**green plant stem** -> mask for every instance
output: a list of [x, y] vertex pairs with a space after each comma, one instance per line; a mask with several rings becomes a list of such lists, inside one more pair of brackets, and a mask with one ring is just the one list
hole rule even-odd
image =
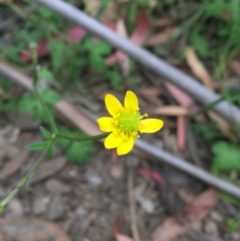
[[69, 135], [64, 134], [57, 132], [56, 135], [56, 137], [60, 138], [64, 138], [70, 140], [80, 142], [84, 141], [88, 141], [99, 140], [107, 137], [110, 133], [104, 133], [97, 135], [93, 136], [81, 137], [77, 137]]
[[27, 14], [19, 7], [10, 0], [5, 0], [5, 1], [4, 3], [10, 8], [14, 11], [20, 16], [24, 19], [28, 18], [27, 17]]
[[15, 188], [0, 204], [0, 214], [3, 209], [5, 205], [7, 205], [20, 190], [25, 186], [35, 173], [42, 162], [54, 143], [56, 139], [56, 137], [54, 137], [49, 144], [35, 164], [25, 177], [19, 182]]
[[53, 117], [46, 104], [43, 100], [38, 90], [36, 85], [34, 85], [34, 92], [36, 97], [41, 104], [46, 115], [46, 117], [53, 133], [58, 133], [58, 129], [56, 125]]
[[38, 58], [37, 53], [37, 46], [33, 44], [31, 48], [31, 54], [33, 59], [34, 71], [34, 77], [33, 81], [34, 93], [36, 97], [42, 106], [44, 111], [46, 115], [46, 117], [53, 133], [57, 133], [58, 131], [57, 125], [56, 125], [53, 117], [46, 104], [42, 98], [40, 93], [39, 92], [37, 87], [38, 77], [38, 72], [37, 68], [38, 63], [37, 58]]
[[220, 98], [213, 102], [203, 106], [201, 108], [191, 115], [192, 118], [196, 117], [198, 115], [206, 112], [211, 109], [216, 105], [225, 99], [224, 95], [223, 97], [222, 95]]

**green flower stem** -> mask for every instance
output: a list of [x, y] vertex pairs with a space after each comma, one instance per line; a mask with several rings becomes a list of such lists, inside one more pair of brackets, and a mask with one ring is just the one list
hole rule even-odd
[[56, 125], [53, 117], [46, 104], [43, 100], [37, 88], [36, 83], [34, 86], [34, 92], [36, 97], [42, 106], [44, 111], [46, 115], [46, 117], [53, 133], [57, 133], [58, 131], [58, 129]]
[[53, 117], [48, 107], [42, 98], [41, 94], [39, 92], [37, 87], [38, 77], [38, 59], [37, 52], [38, 48], [36, 44], [34, 44], [34, 43], [30, 45], [32, 59], [33, 59], [34, 72], [33, 85], [34, 89], [34, 93], [36, 97], [42, 106], [47, 118], [48, 122], [49, 126], [50, 125], [52, 132], [57, 133], [58, 131], [57, 125], [56, 125]]
[[57, 132], [56, 135], [57, 138], [63, 138], [74, 141], [80, 142], [87, 141], [100, 140], [107, 137], [110, 133], [103, 133], [98, 135], [92, 136], [82, 137], [78, 137], [64, 134]]
[[50, 141], [48, 146], [44, 151], [40, 157], [32, 168], [24, 178], [19, 182], [15, 188], [0, 204], [0, 214], [3, 210], [4, 206], [8, 204], [19, 191], [25, 186], [35, 173], [40, 165], [51, 148], [54, 143], [56, 139], [56, 137]]

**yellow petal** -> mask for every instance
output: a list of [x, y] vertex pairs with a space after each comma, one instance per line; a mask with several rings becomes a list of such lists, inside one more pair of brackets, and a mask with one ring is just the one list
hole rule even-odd
[[112, 132], [114, 130], [113, 121], [112, 117], [102, 117], [98, 119], [97, 120], [99, 127], [99, 129], [104, 132]]
[[138, 98], [137, 97], [132, 91], [127, 91], [125, 97], [124, 102], [125, 108], [129, 108], [134, 110], [135, 111], [139, 110]]
[[117, 148], [117, 154], [120, 155], [124, 155], [128, 153], [133, 149], [134, 144], [134, 140], [131, 136], [131, 138], [127, 138], [129, 139], [123, 141]]
[[118, 147], [122, 142], [123, 141], [123, 137], [122, 137], [118, 135], [113, 134], [115, 133], [111, 133], [105, 140], [104, 144], [106, 149], [110, 149]]
[[151, 119], [145, 119], [140, 121], [139, 131], [142, 133], [153, 133], [159, 130], [163, 127], [164, 123], [162, 120], [158, 119], [153, 119], [149, 118]]
[[118, 99], [114, 96], [110, 94], [107, 94], [105, 97], [105, 104], [108, 111], [113, 117], [115, 115], [123, 108], [122, 105]]

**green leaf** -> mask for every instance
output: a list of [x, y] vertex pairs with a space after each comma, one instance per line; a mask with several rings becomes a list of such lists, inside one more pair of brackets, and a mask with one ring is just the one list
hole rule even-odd
[[196, 26], [192, 32], [191, 31], [190, 38], [190, 43], [200, 56], [204, 58], [209, 57], [211, 53], [208, 39], [203, 35], [200, 34], [200, 30], [201, 30], [199, 26]]
[[69, 160], [69, 161], [77, 163], [83, 163], [88, 161], [89, 159], [90, 154], [92, 154], [93, 153], [95, 149], [92, 144], [91, 142], [83, 142], [81, 143], [77, 142], [73, 142], [73, 144], [67, 149], [66, 154]]
[[38, 151], [43, 150], [47, 148], [49, 143], [48, 141], [43, 141], [45, 142], [36, 142], [31, 144], [27, 146], [28, 149], [34, 151]]
[[38, 78], [41, 79], [53, 79], [53, 75], [52, 72], [51, 72], [45, 67], [44, 67], [40, 69], [38, 73]]
[[215, 169], [229, 171], [233, 169], [240, 170], [240, 148], [236, 146], [231, 145], [226, 142], [221, 141], [216, 143], [212, 146], [212, 151], [215, 155], [213, 164]]
[[233, 218], [231, 218], [227, 220], [227, 224], [229, 233], [232, 233], [230, 234], [235, 233], [238, 231], [238, 228], [236, 224], [237, 224], [235, 219]]
[[[19, 104], [19, 109], [28, 112], [32, 113], [31, 114], [33, 119], [38, 119], [42, 120], [46, 122], [47, 120], [46, 115], [42, 106], [40, 102], [33, 96], [27, 93], [27, 94], [24, 95]], [[53, 105], [62, 98], [55, 92], [50, 89], [46, 89], [42, 91], [40, 94], [42, 99], [45, 103], [49, 105]]]
[[[66, 139], [60, 138], [58, 139], [57, 140], [57, 144], [61, 146], [66, 151], [66, 155], [68, 159], [70, 162], [81, 163], [88, 161], [90, 156], [95, 150], [93, 143], [93, 142], [90, 141], [86, 142], [73, 142]], [[62, 133], [70, 135], [74, 135], [85, 136], [82, 132], [74, 133], [69, 129], [64, 127], [60, 127], [59, 129], [60, 133]]]
[[119, 89], [121, 85], [122, 81], [122, 79], [118, 71], [116, 70], [111, 70], [113, 71], [109, 71], [107, 72], [107, 76], [109, 80], [111, 87], [115, 89]]
[[69, 46], [64, 42], [62, 42], [58, 40], [51, 40], [49, 44], [48, 43], [48, 48], [49, 48], [52, 54], [51, 55], [53, 69], [56, 71], [58, 70], [65, 65], [66, 61], [66, 59], [69, 59], [73, 57], [73, 52]]
[[28, 93], [24, 94], [24, 95], [20, 101], [19, 106], [20, 110], [22, 110], [28, 112], [34, 108], [37, 104], [38, 101], [32, 96]]
[[54, 144], [50, 149], [48, 153], [48, 158], [51, 159], [54, 157], [55, 153], [55, 149]]
[[45, 102], [48, 104], [53, 105], [61, 99], [60, 95], [58, 94], [54, 91], [50, 89], [45, 89], [41, 94], [42, 98], [44, 101]]
[[1, 215], [4, 210], [4, 208], [1, 204], [0, 207], [0, 213]]
[[240, 204], [238, 199], [231, 195], [224, 192], [220, 192], [220, 198], [227, 202], [228, 202], [234, 205], [239, 206]]
[[207, 124], [199, 121], [193, 124], [193, 129], [206, 140], [208, 141], [212, 141], [218, 137], [220, 136], [219, 131], [217, 125], [218, 124], [214, 121], [212, 121]]
[[50, 140], [52, 136], [50, 132], [44, 128], [45, 127], [40, 126], [40, 130], [44, 138], [48, 140], [49, 138]]

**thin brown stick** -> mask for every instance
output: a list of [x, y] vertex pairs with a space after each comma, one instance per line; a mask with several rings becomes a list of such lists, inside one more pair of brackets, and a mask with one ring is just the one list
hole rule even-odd
[[128, 167], [127, 176], [128, 195], [130, 210], [130, 217], [131, 229], [134, 241], [140, 241], [140, 237], [137, 225], [137, 216], [136, 205], [134, 193], [133, 176], [133, 172], [131, 167]]

